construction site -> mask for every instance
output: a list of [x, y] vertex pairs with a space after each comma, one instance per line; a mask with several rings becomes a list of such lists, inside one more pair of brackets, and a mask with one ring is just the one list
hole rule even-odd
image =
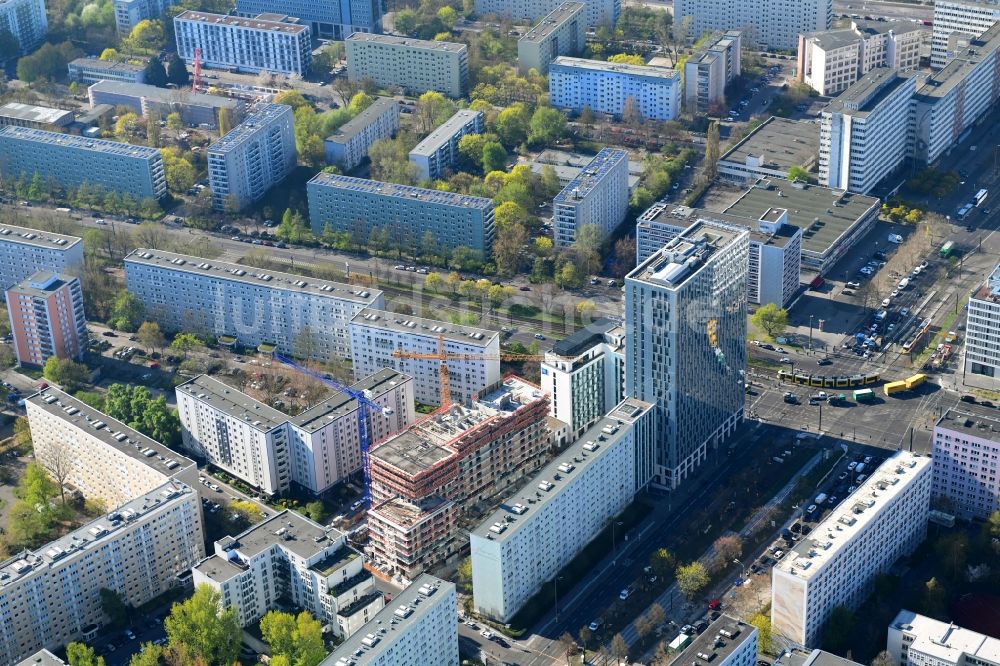
[[372, 507], [368, 514], [370, 542], [374, 564], [388, 574], [412, 579], [420, 573], [454, 561], [467, 546], [467, 541], [456, 537], [492, 508], [499, 498], [550, 459], [552, 444], [547, 426], [549, 400], [539, 387], [510, 374], [469, 405], [450, 404], [372, 449], [370, 456]]

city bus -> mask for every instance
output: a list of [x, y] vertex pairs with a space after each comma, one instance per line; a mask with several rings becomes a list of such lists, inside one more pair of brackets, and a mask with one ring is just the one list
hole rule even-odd
[[926, 381], [926, 374], [916, 374], [904, 380], [907, 389], [912, 389], [922, 384]]
[[988, 195], [988, 190], [984, 188], [984, 189], [979, 190], [975, 196], [974, 201], [976, 207], [981, 206], [986, 199]]
[[940, 258], [946, 259], [950, 257], [955, 248], [955, 245], [953, 241], [946, 241], [942, 246], [939, 251]]
[[875, 398], [875, 394], [873, 390], [869, 388], [856, 390], [853, 393], [854, 400], [859, 403], [864, 402], [874, 402]]

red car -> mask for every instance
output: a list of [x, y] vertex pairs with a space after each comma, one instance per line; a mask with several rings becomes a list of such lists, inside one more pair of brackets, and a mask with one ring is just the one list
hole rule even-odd
[[722, 604], [721, 600], [717, 599], [712, 599], [708, 605], [709, 609], [714, 610], [718, 610]]
[[154, 361], [155, 362], [151, 362], [149, 366], [152, 369], [158, 369], [159, 367], [159, 363]]

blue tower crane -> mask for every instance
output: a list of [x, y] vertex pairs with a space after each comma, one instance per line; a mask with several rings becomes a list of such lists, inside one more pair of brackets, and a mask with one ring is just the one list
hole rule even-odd
[[299, 364], [280, 353], [274, 352], [271, 357], [276, 361], [295, 370], [313, 378], [329, 387], [358, 401], [359, 405], [358, 414], [358, 424], [363, 476], [364, 492], [362, 500], [366, 509], [371, 503], [369, 452], [371, 445], [368, 427], [368, 411], [372, 410], [385, 416], [391, 416], [394, 410], [388, 407], [384, 407], [370, 400], [364, 391], [336, 382], [329, 374], [322, 374]]

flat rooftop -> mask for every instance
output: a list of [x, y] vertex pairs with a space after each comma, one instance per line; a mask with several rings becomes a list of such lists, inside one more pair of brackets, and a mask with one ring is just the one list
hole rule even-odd
[[73, 120], [73, 112], [58, 109], [15, 102], [11, 102], [0, 106], [0, 117], [6, 117], [28, 122], [58, 125], [65, 124]]
[[610, 171], [619, 165], [628, 162], [628, 153], [623, 150], [608, 148], [603, 148], [589, 163], [578, 176], [568, 183], [554, 198], [554, 204], [573, 204], [589, 195], [594, 188], [603, 181]]
[[[381, 662], [376, 660], [383, 654], [384, 646], [423, 620], [433, 606], [433, 600], [454, 592], [454, 584], [437, 578], [425, 573], [420, 575], [408, 586], [400, 592], [362, 628], [349, 637], [321, 662], [320, 666], [365, 666]], [[449, 621], [457, 622], [457, 615], [452, 611]]]
[[[709, 626], [702, 634], [696, 636], [694, 640], [681, 652], [674, 657], [670, 664], [699, 664], [706, 660], [708, 663], [724, 661], [754, 635], [754, 627], [728, 615], [724, 614], [713, 622]], [[701, 655], [706, 655], [710, 659], [704, 660]]]
[[775, 569], [807, 581], [815, 575], [872, 522], [878, 519], [881, 512], [896, 499], [923, 468], [931, 464], [930, 458], [918, 456], [906, 451], [898, 451], [870, 473], [868, 478], [817, 525], [813, 529], [809, 536], [798, 542], [784, 558], [775, 565]]
[[903, 609], [889, 625], [915, 637], [909, 645], [909, 650], [915, 650], [931, 657], [939, 663], [1000, 663], [1000, 639], [992, 637], [928, 617]]
[[127, 530], [135, 520], [183, 500], [197, 495], [196, 491], [184, 483], [170, 481], [123, 504], [112, 511], [33, 551], [26, 550], [0, 563], [0, 588], [12, 583], [36, 570], [49, 567], [55, 562], [80, 552], [100, 548], [112, 538]]
[[286, 509], [234, 537], [225, 537], [216, 544], [225, 550], [236, 549], [247, 557], [252, 557], [278, 544], [289, 551], [304, 559], [313, 557], [327, 549], [332, 543], [343, 538], [343, 533], [331, 527], [324, 527], [294, 511]]
[[777, 247], [785, 247], [799, 232], [799, 228], [790, 224], [784, 224], [773, 234], [758, 231], [758, 219], [766, 219], [769, 214], [772, 218], [776, 209], [770, 209], [755, 220], [741, 216], [715, 212], [683, 205], [658, 202], [641, 214], [637, 221], [637, 227], [653, 228], [663, 225], [675, 227], [679, 232], [699, 220], [715, 221], [746, 228], [750, 233], [751, 241]]
[[13, 126], [2, 126], [0, 130], [0, 139], [9, 139], [49, 145], [54, 145], [91, 152], [108, 154], [145, 159], [160, 158], [160, 151], [155, 148], [140, 146], [49, 131], [27, 127]]
[[347, 37], [347, 42], [360, 42], [382, 44], [390, 46], [441, 52], [450, 52], [459, 53], [467, 51], [468, 47], [464, 44], [451, 42], [423, 40], [399, 36], [356, 32]]
[[863, 666], [856, 662], [819, 649], [815, 649], [811, 653], [805, 654], [795, 650], [788, 658], [788, 666]]
[[4, 224], [0, 228], [0, 243], [14, 243], [34, 246], [52, 250], [68, 250], [75, 245], [82, 242], [81, 238], [73, 236], [58, 234], [52, 232]]
[[292, 110], [290, 106], [282, 104], [261, 103], [254, 106], [253, 111], [227, 133], [208, 147], [208, 153], [225, 153], [238, 147], [250, 140], [258, 133], [267, 129], [270, 123], [287, 115], [289, 124], [292, 124]]
[[[176, 391], [182, 391], [197, 398], [204, 403], [238, 420], [245, 421], [264, 433], [288, 423], [312, 433], [325, 426], [328, 422], [352, 413], [357, 409], [357, 401], [344, 393], [336, 392], [318, 403], [295, 416], [291, 416], [260, 402], [223, 382], [208, 375], [201, 375], [177, 387]], [[403, 382], [411, 380], [408, 376], [391, 369], [384, 368], [355, 384], [351, 388], [369, 393], [373, 399], [385, 394]]]
[[499, 541], [507, 540], [525, 525], [570, 483], [585, 473], [588, 467], [616, 445], [627, 433], [631, 424], [654, 406], [634, 398], [626, 398], [580, 437], [577, 441], [570, 445], [537, 473], [526, 485], [502, 502], [500, 506], [470, 532], [481, 538]]
[[430, 204], [444, 206], [478, 209], [489, 212], [494, 206], [492, 199], [410, 186], [320, 172], [309, 181], [308, 185], [316, 185], [403, 199], [426, 205]]
[[394, 107], [396, 107], [398, 113], [399, 105], [398, 101], [391, 97], [379, 97], [366, 109], [336, 130], [336, 131], [325, 140], [337, 143], [345, 143], [367, 128], [372, 122]]
[[220, 280], [245, 283], [276, 289], [367, 304], [373, 304], [382, 293], [377, 290], [368, 290], [361, 287], [282, 272], [269, 271], [248, 266], [158, 250], [140, 248], [135, 250], [125, 257], [124, 262], [157, 267], [166, 270], [188, 272]]
[[374, 507], [369, 511], [369, 515], [374, 514], [376, 520], [381, 519], [408, 530], [445, 508], [455, 503], [440, 496], [432, 495], [415, 502], [399, 497], [391, 498]]
[[790, 182], [778, 179], [761, 179], [724, 212], [728, 214], [756, 220], [768, 210], [774, 208], [785, 208], [788, 212], [788, 223], [801, 228], [803, 232], [802, 250], [824, 255], [863, 218], [881, 206], [878, 198], [806, 184]]
[[987, 301], [993, 303], [1000, 303], [1000, 263], [994, 269], [983, 285], [973, 293], [973, 298], [977, 300]]
[[26, 398], [27, 402], [102, 441], [110, 448], [124, 453], [130, 457], [151, 467], [160, 472], [166, 477], [172, 477], [195, 465], [193, 461], [58, 389], [50, 386]]
[[793, 166], [798, 166], [808, 169], [818, 160], [818, 148], [820, 140], [820, 124], [813, 121], [798, 121], [776, 117], [771, 117], [725, 153], [719, 161], [745, 166], [748, 158], [759, 158], [763, 167], [778, 170], [787, 171]]
[[947, 410], [936, 423], [936, 427], [953, 431], [976, 437], [1000, 442], [1000, 411], [992, 407], [987, 407], [973, 403], [966, 403], [962, 402]]
[[411, 476], [415, 476], [460, 453], [453, 443], [458, 439], [500, 418], [505, 418], [528, 406], [546, 398], [540, 388], [516, 376], [508, 376], [489, 392], [481, 396], [469, 406], [453, 404], [446, 410], [437, 412], [385, 441], [371, 450], [371, 456]]
[[11, 291], [39, 298], [46, 298], [50, 296], [69, 282], [62, 278], [59, 274], [49, 271], [38, 271], [19, 283], [10, 288]]
[[616, 63], [564, 56], [561, 56], [552, 61], [550, 68], [562, 67], [608, 73], [665, 80], [670, 79], [679, 79], [680, 73], [670, 68], [646, 65], [636, 65], [624, 63]]
[[368, 307], [361, 311], [351, 320], [351, 324], [367, 326], [405, 334], [435, 338], [439, 337], [463, 344], [487, 348], [499, 336], [499, 332], [440, 321], [393, 313]]
[[823, 113], [839, 113], [860, 118], [865, 118], [885, 100], [901, 87], [913, 80], [911, 77], [897, 74], [896, 70], [888, 68], [876, 68], [866, 74], [838, 96], [823, 109]]
[[555, 343], [552, 348], [552, 353], [562, 357], [575, 357], [597, 344], [603, 343], [608, 332], [620, 326], [619, 322], [606, 318], [601, 318], [594, 321], [565, 338]]
[[194, 93], [189, 90], [162, 88], [146, 84], [121, 81], [102, 80], [89, 86], [88, 91], [132, 97], [149, 99], [162, 104], [177, 104], [187, 106], [198, 106], [216, 108], [238, 109], [242, 103], [238, 100], [220, 96], [201, 93]]
[[585, 10], [586, 4], [579, 2], [566, 2], [561, 4], [543, 18], [518, 40], [522, 42], [542, 42], [567, 21]]
[[254, 18], [246, 18], [235, 16], [210, 13], [191, 10], [186, 10], [177, 16], [174, 20], [184, 20], [260, 30], [275, 31], [296, 34], [305, 32], [309, 30], [306, 26], [290, 21], [284, 16], [280, 14], [261, 14]]
[[746, 228], [705, 220], [698, 220], [631, 272], [626, 279], [648, 283], [673, 289], [678, 288], [694, 276], [720, 251], [734, 242], [747, 232]]
[[989, 54], [1000, 48], [1000, 21], [978, 38], [970, 40], [969, 47], [958, 53], [945, 67], [926, 78], [917, 90], [916, 96], [929, 104], [948, 95], [967, 78], [969, 74], [979, 66]]
[[409, 156], [431, 156], [447, 143], [469, 123], [483, 116], [481, 112], [468, 109], [460, 109], [444, 123], [436, 128], [410, 151]]
[[66, 662], [63, 661], [46, 649], [43, 649], [22, 661], [18, 662], [15, 666], [66, 666]]
[[105, 61], [95, 57], [90, 58], [84, 57], [73, 59], [68, 65], [70, 67], [115, 71], [140, 72], [145, 69], [145, 65], [135, 65], [127, 62], [109, 61]]

